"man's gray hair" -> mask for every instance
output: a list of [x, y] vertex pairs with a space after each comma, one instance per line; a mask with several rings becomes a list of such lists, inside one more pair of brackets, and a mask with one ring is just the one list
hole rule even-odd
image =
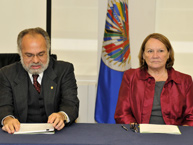
[[41, 28], [39, 27], [35, 28], [32, 28], [26, 29], [22, 31], [18, 34], [17, 41], [17, 45], [19, 54], [21, 55], [22, 45], [22, 41], [23, 37], [27, 34], [33, 35], [38, 34], [42, 35], [45, 39], [46, 43], [47, 51], [49, 53], [51, 46], [51, 44], [49, 36], [47, 32]]

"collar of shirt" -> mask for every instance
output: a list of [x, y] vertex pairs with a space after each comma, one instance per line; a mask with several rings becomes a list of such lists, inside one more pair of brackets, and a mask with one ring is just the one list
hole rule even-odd
[[[38, 78], [37, 79], [38, 83], [41, 85], [42, 80], [43, 76], [43, 72], [41, 73], [40, 73]], [[28, 73], [31, 81], [33, 85], [33, 79], [32, 74]]]

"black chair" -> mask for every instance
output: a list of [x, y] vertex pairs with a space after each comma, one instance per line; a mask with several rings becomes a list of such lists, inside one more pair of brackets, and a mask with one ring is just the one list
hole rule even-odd
[[[0, 56], [0, 68], [1, 68], [7, 65], [11, 64], [15, 62], [20, 61], [20, 57], [18, 53], [1, 53]], [[57, 56], [55, 54], [51, 54], [50, 56], [57, 60]]]

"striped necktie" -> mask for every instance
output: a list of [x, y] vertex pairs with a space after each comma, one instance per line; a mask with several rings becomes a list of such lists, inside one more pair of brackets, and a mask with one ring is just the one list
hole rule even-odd
[[40, 93], [41, 87], [42, 86], [38, 83], [37, 78], [40, 76], [38, 75], [32, 75], [33, 79], [33, 84], [38, 93]]

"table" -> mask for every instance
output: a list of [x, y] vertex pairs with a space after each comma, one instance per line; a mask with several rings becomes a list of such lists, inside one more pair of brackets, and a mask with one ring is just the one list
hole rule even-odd
[[[43, 134], [35, 135], [17, 135], [9, 134], [0, 130], [0, 145], [193, 145], [193, 127], [181, 126], [179, 128], [182, 134], [182, 135], [159, 134], [145, 134], [135, 133], [130, 130], [127, 131], [122, 128], [120, 124], [99, 124], [79, 123], [75, 123], [68, 127], [66, 127], [60, 131], [56, 131], [56, 133], [51, 135], [47, 134], [47, 135]], [[125, 126], [129, 128], [129, 125], [125, 125]]]

